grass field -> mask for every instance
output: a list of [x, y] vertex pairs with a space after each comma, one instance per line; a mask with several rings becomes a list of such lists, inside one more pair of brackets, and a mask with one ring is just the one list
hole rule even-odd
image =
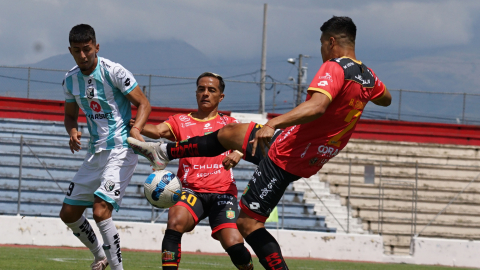
[[[81, 249], [43, 248], [19, 247], [0, 247], [0, 269], [3, 270], [58, 270], [62, 269], [75, 270], [82, 270], [89, 269], [89, 266], [93, 259], [88, 250]], [[345, 262], [336, 262], [312, 260], [287, 259], [290, 270], [315, 270], [319, 269], [332, 270], [361, 270], [366, 269], [381, 270], [396, 270], [413, 269], [417, 270], [450, 269], [463, 269], [431, 266], [421, 266], [401, 264], [377, 264]], [[182, 254], [182, 260], [179, 269], [186, 270], [232, 270], [234, 268], [228, 256], [211, 255], [203, 254]], [[161, 257], [160, 253], [133, 251], [122, 251], [124, 260], [124, 269], [161, 269]], [[255, 269], [263, 269], [255, 257]]]

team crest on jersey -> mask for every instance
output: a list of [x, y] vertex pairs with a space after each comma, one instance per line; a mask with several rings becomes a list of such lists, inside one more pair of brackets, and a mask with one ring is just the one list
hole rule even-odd
[[162, 252], [162, 259], [165, 261], [171, 261], [175, 260], [175, 252], [167, 251], [166, 250]]
[[109, 180], [105, 183], [105, 185], [104, 186], [107, 191], [112, 191], [114, 189], [115, 185], [115, 183]]
[[234, 211], [230, 209], [231, 210], [227, 210], [226, 213], [226, 217], [229, 219], [234, 219], [235, 217], [235, 211]]
[[125, 78], [126, 74], [126, 70], [121, 67], [116, 66], [114, 69], [113, 73], [114, 73], [117, 78], [121, 79]]
[[95, 95], [94, 91], [94, 87], [93, 86], [89, 86], [86, 90], [86, 95], [88, 99], [93, 99]]

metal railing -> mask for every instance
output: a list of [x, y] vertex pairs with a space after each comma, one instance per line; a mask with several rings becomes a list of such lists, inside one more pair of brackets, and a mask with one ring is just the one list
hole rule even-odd
[[[480, 94], [459, 92], [438, 92], [401, 89], [389, 89], [393, 98], [392, 104], [388, 107], [379, 107], [368, 104], [362, 115], [362, 119], [382, 119], [404, 121], [450, 123], [480, 125], [480, 107], [475, 105], [480, 103]], [[63, 100], [62, 80], [67, 70], [26, 67], [5, 66], [0, 65], [0, 96]], [[196, 77], [168, 76], [136, 73], [134, 76], [153, 106], [185, 108], [197, 108], [194, 98]], [[258, 112], [259, 105], [258, 100], [260, 85], [259, 81], [232, 80], [227, 77], [225, 93], [226, 97], [220, 105], [220, 109], [239, 112]], [[272, 79], [266, 82], [266, 99], [265, 111], [273, 113], [283, 113], [292, 109], [295, 105], [297, 84], [279, 82]], [[306, 95], [305, 90], [308, 85], [301, 85], [304, 99]]]
[[[378, 200], [377, 231], [381, 236], [385, 230], [383, 226], [385, 222], [399, 222], [410, 226], [410, 230], [403, 233], [410, 236], [410, 254], [414, 253], [414, 239], [422, 235], [426, 228], [433, 225], [435, 220], [441, 215], [445, 213], [446, 209], [450, 206], [475, 182], [480, 178], [480, 174], [468, 181], [465, 185], [459, 184], [459, 188], [452, 192], [452, 197], [442, 210], [439, 211], [433, 218], [429, 219], [427, 224], [421, 229], [417, 230], [419, 224], [417, 218], [419, 209], [418, 204], [419, 197], [418, 194], [420, 188], [419, 183], [419, 169], [432, 170], [448, 169], [458, 171], [458, 173], [467, 172], [470, 174], [475, 171], [480, 171], [480, 166], [451, 164], [429, 163], [390, 161], [373, 159], [356, 159], [337, 157], [333, 160], [340, 163], [338, 166], [348, 166], [348, 175], [344, 177], [347, 187], [347, 191], [340, 192], [339, 195], [345, 198], [345, 206], [347, 209], [347, 223], [345, 229], [332, 212], [328, 210], [345, 233], [350, 233], [352, 198], [361, 199]], [[355, 187], [351, 182], [351, 178], [355, 175], [357, 178], [362, 176], [358, 174], [358, 166], [370, 166], [373, 165], [379, 169], [375, 176], [375, 183], [361, 183], [360, 188], [366, 188], [370, 185], [370, 189], [374, 189], [367, 195], [363, 195], [358, 189], [358, 179]], [[411, 205], [408, 211], [410, 214], [410, 218], [394, 217], [385, 218], [384, 214], [386, 210], [385, 202], [393, 199], [402, 201]], [[401, 174], [397, 175], [385, 174], [385, 167], [388, 166], [394, 168], [402, 168]], [[403, 191], [402, 196], [397, 198], [391, 198], [392, 190]], [[357, 166], [357, 171], [354, 175], [352, 171], [352, 166]], [[407, 208], [399, 208], [398, 211], [406, 213]], [[386, 189], [390, 189], [390, 195], [386, 197]], [[351, 191], [355, 191], [356, 195], [351, 195]], [[406, 194], [407, 191], [411, 193], [408, 197]], [[311, 191], [316, 191], [309, 185]], [[377, 195], [372, 191], [377, 189]], [[428, 188], [422, 191], [429, 192]], [[362, 206], [358, 206], [361, 212]], [[431, 191], [435, 192], [436, 188]], [[468, 179], [464, 179], [464, 183]]]

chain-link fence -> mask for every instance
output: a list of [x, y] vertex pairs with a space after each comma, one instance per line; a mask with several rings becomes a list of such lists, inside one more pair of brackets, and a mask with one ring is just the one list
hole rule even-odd
[[[369, 104], [362, 117], [364, 119], [374, 119], [464, 124], [480, 125], [480, 109], [476, 104], [480, 103], [480, 94], [464, 93], [431, 92], [423, 91], [389, 89], [393, 98], [392, 104], [388, 107], [381, 107]], [[24, 67], [0, 66], [0, 96], [60, 100], [64, 98], [61, 83], [66, 70]], [[147, 74], [133, 74], [153, 106], [180, 108], [197, 108], [194, 95], [196, 78], [190, 77], [167, 76]], [[260, 82], [233, 80], [225, 78], [226, 85], [225, 92], [226, 96], [220, 105], [220, 109], [229, 111], [257, 113], [259, 108]], [[266, 80], [265, 111], [272, 113], [285, 113], [293, 108], [296, 101], [297, 85], [293, 83], [283, 83]], [[303, 101], [305, 98], [306, 85], [303, 85]]]

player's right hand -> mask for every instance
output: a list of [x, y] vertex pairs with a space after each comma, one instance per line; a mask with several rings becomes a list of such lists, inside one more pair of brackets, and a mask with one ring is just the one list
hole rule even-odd
[[76, 150], [77, 152], [81, 149], [81, 143], [80, 141], [82, 133], [79, 131], [72, 131], [71, 136], [70, 134], [69, 146], [72, 153], [74, 153]]
[[253, 144], [252, 151], [252, 156], [254, 156], [256, 152], [256, 148], [259, 147], [264, 157], [266, 157], [265, 145], [266, 146], [270, 149], [270, 146], [271, 140], [274, 134], [275, 130], [275, 129], [272, 128], [265, 125], [255, 133], [255, 138], [248, 143]]

